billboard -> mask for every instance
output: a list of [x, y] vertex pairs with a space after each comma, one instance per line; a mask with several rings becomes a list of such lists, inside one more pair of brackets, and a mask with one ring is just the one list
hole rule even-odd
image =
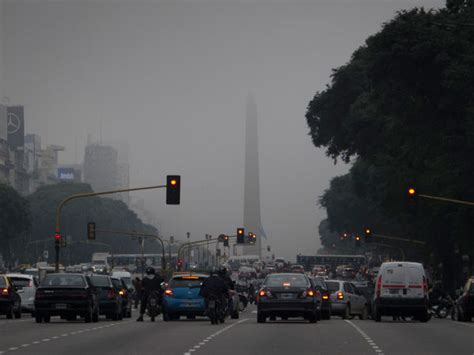
[[11, 148], [16, 149], [24, 146], [24, 106], [11, 106], [7, 108], [7, 126], [8, 140], [8, 144]]
[[7, 141], [7, 107], [4, 105], [0, 105], [0, 139], [3, 140]]
[[75, 169], [73, 168], [69, 168], [63, 167], [57, 169], [57, 178], [61, 181], [71, 181], [71, 182], [75, 180]]

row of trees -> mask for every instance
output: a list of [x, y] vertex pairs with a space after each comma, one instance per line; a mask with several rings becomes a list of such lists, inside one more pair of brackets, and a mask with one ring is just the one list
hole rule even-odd
[[[80, 193], [93, 192], [89, 184], [71, 184], [67, 183], [41, 187], [36, 192], [25, 198], [21, 196], [12, 188], [6, 185], [0, 185], [0, 208], [2, 212], [0, 216], [0, 251], [7, 264], [11, 265], [17, 261], [28, 262], [37, 261], [43, 254], [43, 250], [48, 250], [50, 255], [53, 255], [54, 246], [55, 214], [58, 204], [69, 195]], [[145, 224], [121, 201], [105, 198], [94, 197], [76, 200], [64, 206], [62, 213], [61, 234], [70, 238], [64, 254], [70, 263], [77, 263], [91, 260], [91, 254], [96, 251], [112, 251], [116, 253], [140, 253], [140, 248], [138, 242], [130, 238], [121, 236], [97, 233], [97, 241], [111, 246], [87, 245], [81, 242], [87, 241], [87, 222], [95, 221], [97, 228], [131, 231], [138, 231], [153, 234], [158, 234], [156, 228]], [[147, 252], [155, 253], [161, 251], [161, 247], [156, 243], [148, 243]]]
[[347, 64], [333, 70], [331, 83], [322, 92], [317, 92], [308, 107], [306, 117], [313, 143], [318, 147], [325, 147], [328, 158], [354, 164], [348, 174], [333, 179], [329, 188], [319, 200], [328, 213], [327, 227], [333, 234], [327, 232], [321, 242], [327, 247], [336, 243], [341, 232], [360, 232], [365, 224], [382, 234], [406, 236], [426, 241], [429, 246], [422, 250], [407, 250], [414, 256], [423, 257], [443, 269], [445, 275], [455, 270], [454, 254], [474, 255], [474, 208], [419, 200], [416, 208], [410, 208], [407, 202], [407, 188], [415, 185], [420, 193], [474, 201], [474, 51], [474, 2], [467, 0], [448, 0], [445, 8], [435, 11], [427, 11], [418, 8], [400, 12], [377, 33], [368, 38], [363, 46], [356, 50]]

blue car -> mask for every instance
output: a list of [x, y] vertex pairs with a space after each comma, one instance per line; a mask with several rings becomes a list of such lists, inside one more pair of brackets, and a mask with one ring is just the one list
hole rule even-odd
[[203, 282], [208, 276], [204, 274], [186, 273], [174, 275], [170, 280], [168, 286], [164, 293], [163, 306], [163, 321], [176, 320], [181, 316], [187, 316], [188, 319], [193, 319], [197, 316], [205, 316], [205, 303], [204, 298], [200, 296], [200, 289]]

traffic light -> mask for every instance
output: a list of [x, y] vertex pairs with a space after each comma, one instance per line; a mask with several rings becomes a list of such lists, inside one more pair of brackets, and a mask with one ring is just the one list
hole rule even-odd
[[87, 239], [90, 240], [96, 240], [96, 227], [95, 222], [89, 222], [87, 225]]
[[171, 205], [179, 205], [180, 203], [180, 175], [168, 175], [167, 177], [166, 192], [166, 204]]
[[349, 238], [349, 237], [348, 233], [343, 233], [340, 238], [340, 239], [344, 241], [344, 240], [348, 240]]
[[253, 245], [254, 244], [256, 243], [256, 235], [254, 233], [250, 232], [248, 235], [248, 243]]
[[237, 231], [237, 244], [245, 244], [245, 233], [244, 228], [238, 228]]
[[361, 237], [358, 235], [356, 235], [355, 238], [355, 245], [356, 247], [360, 247], [361, 245]]
[[179, 259], [177, 261], [177, 265], [178, 271], [180, 271], [183, 265], [183, 260]]
[[364, 239], [365, 243], [371, 243], [372, 241], [372, 232], [370, 228], [366, 227], [364, 230]]
[[223, 239], [223, 243], [224, 247], [229, 247], [229, 236], [225, 235]]
[[60, 248], [61, 244], [61, 235], [60, 233], [56, 233], [54, 237], [55, 239], [55, 246], [56, 248]]

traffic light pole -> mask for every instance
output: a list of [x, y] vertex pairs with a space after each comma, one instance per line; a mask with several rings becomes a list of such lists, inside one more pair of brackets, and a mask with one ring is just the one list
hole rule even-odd
[[[198, 245], [204, 245], [205, 247], [206, 243], [207, 243], [211, 244], [216, 243], [216, 248], [217, 250], [217, 246], [220, 241], [218, 239], [206, 240], [201, 240], [190, 242], [184, 243], [179, 247], [178, 252], [178, 259], [181, 259], [182, 257], [182, 252], [183, 252], [185, 248], [189, 248]], [[231, 237], [232, 239], [236, 239], [238, 237], [236, 236], [228, 236], [230, 241]]]
[[426, 245], [426, 242], [418, 240], [414, 240], [403, 238], [396, 237], [383, 235], [377, 234], [371, 234], [375, 237], [391, 240], [401, 241], [413, 243], [424, 245]]
[[445, 198], [436, 196], [420, 194], [415, 195], [426, 199], [436, 200], [446, 202], [471, 206], [474, 206], [474, 202], [460, 200], [448, 198]]
[[165, 270], [166, 268], [165, 250], [164, 243], [163, 239], [158, 236], [153, 234], [143, 233], [132, 231], [120, 231], [114, 230], [100, 229], [96, 229], [96, 232], [110, 233], [114, 234], [123, 235], [131, 236], [129, 235], [135, 236], [154, 239], [160, 242], [161, 243], [162, 251], [162, 270]]
[[[56, 210], [55, 225], [55, 233], [60, 235], [61, 211], [65, 204], [73, 200], [97, 196], [119, 193], [137, 191], [154, 189], [165, 188], [168, 186], [166, 185], [156, 185], [158, 186], [153, 186], [134, 188], [115, 190], [105, 191], [101, 192], [83, 193], [70, 195], [62, 201], [61, 201]], [[57, 244], [55, 247], [56, 256], [55, 254], [55, 272], [59, 272], [59, 260], [60, 248]]]

